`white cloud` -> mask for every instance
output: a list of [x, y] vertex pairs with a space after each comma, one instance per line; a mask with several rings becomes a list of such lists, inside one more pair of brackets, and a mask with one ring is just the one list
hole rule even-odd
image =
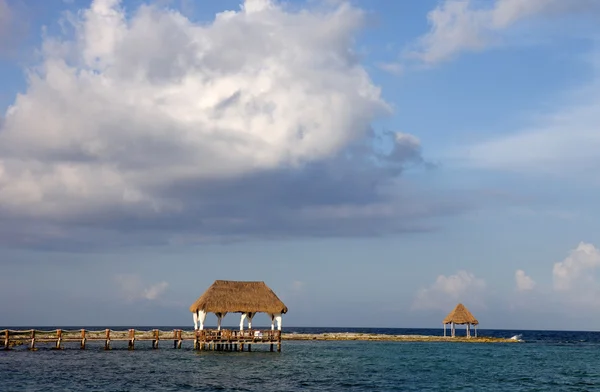
[[427, 17], [432, 29], [418, 40], [417, 47], [410, 55], [428, 64], [437, 63], [446, 60], [463, 51], [475, 51], [482, 50], [497, 43], [500, 33], [522, 20], [538, 16], [550, 17], [573, 12], [600, 12], [600, 4], [594, 0], [493, 0], [490, 6], [483, 6], [491, 3], [472, 0], [445, 0], [434, 9], [428, 13]]
[[478, 278], [473, 274], [462, 269], [455, 274], [447, 276], [443, 275], [438, 276], [436, 280], [430, 287], [420, 289], [417, 294], [412, 307], [414, 309], [436, 309], [448, 311], [459, 302], [468, 301], [475, 308], [480, 308], [484, 307], [483, 295], [486, 287], [486, 282], [482, 279]]
[[143, 291], [143, 298], [144, 298], [148, 300], [155, 300], [161, 296], [166, 290], [168, 287], [168, 283], [163, 281], [164, 282], [161, 282], [151, 286]]
[[[354, 36], [363, 26], [364, 12], [344, 2], [295, 12], [274, 1], [258, 0], [246, 1], [240, 10], [220, 12], [210, 24], [196, 24], [176, 11], [147, 5], [126, 11], [118, 0], [94, 0], [89, 8], [65, 18], [73, 25], [73, 36], [44, 37], [41, 64], [28, 70], [28, 87], [7, 111], [0, 132], [0, 214], [12, 230], [27, 232], [48, 224], [56, 235], [66, 238], [83, 235], [120, 241], [123, 236], [113, 230], [134, 224], [140, 242], [144, 231], [162, 229], [171, 234], [154, 236], [171, 241], [173, 232], [189, 238], [223, 237], [239, 238], [255, 232], [268, 236], [280, 233], [291, 235], [306, 229], [282, 230], [282, 225], [304, 225], [302, 215], [306, 209], [345, 206], [364, 210], [392, 203], [377, 192], [400, 174], [405, 162], [422, 162], [419, 140], [406, 134], [400, 138], [387, 134], [393, 154], [385, 156], [373, 148], [371, 122], [391, 111], [353, 52]], [[311, 184], [311, 197], [295, 196], [304, 191]], [[256, 225], [279, 224], [258, 230]], [[394, 227], [403, 221], [396, 215]]]
[[143, 282], [139, 275], [133, 274], [119, 274], [114, 277], [114, 279], [122, 296], [129, 301], [145, 300], [152, 301], [160, 300], [160, 298], [168, 288], [168, 283], [164, 281], [148, 286]]
[[95, 0], [76, 22], [77, 34], [73, 40], [61, 42], [46, 40], [41, 71], [31, 74], [27, 92], [19, 96], [7, 113], [0, 139], [0, 182], [5, 185], [0, 192], [0, 203], [50, 213], [77, 208], [72, 202], [133, 204], [158, 209], [178, 206], [153, 194], [153, 189], [180, 180], [230, 177], [287, 166], [296, 166], [330, 157], [355, 140], [368, 134], [371, 121], [389, 109], [365, 71], [347, 50], [353, 33], [362, 25], [362, 12], [344, 4], [329, 14], [291, 13], [267, 1], [248, 1], [240, 12], [229, 11], [218, 14], [214, 22], [208, 26], [195, 25], [180, 14], [142, 5], [129, 21], [117, 0]]
[[398, 62], [386, 62], [378, 64], [379, 68], [392, 74], [398, 76], [403, 74], [404, 72], [404, 67], [402, 63]]
[[519, 269], [515, 273], [515, 275], [516, 287], [518, 291], [529, 291], [534, 289], [536, 285], [536, 283], [531, 277], [527, 276], [525, 272], [524, 271]]
[[596, 286], [595, 278], [593, 273], [600, 265], [600, 251], [592, 244], [581, 242], [575, 249], [571, 251], [570, 255], [562, 261], [554, 264], [553, 275], [554, 289], [557, 291], [566, 292], [574, 289], [579, 290], [587, 288], [592, 288]]

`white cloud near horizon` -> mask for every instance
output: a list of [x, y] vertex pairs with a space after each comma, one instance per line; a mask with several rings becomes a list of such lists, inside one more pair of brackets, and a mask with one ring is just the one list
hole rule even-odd
[[29, 246], [50, 237], [50, 244], [66, 243], [85, 248], [91, 240], [101, 243], [175, 243], [198, 242], [208, 238], [243, 239], [249, 236], [356, 235], [429, 229], [419, 219], [456, 210], [446, 200], [416, 208], [398, 197], [398, 177], [407, 163], [422, 163], [420, 141], [412, 135], [374, 131], [370, 124], [391, 112], [354, 51], [354, 36], [364, 26], [364, 12], [345, 2], [293, 12], [277, 1], [246, 0], [239, 10], [219, 12], [210, 23], [196, 24], [175, 10], [148, 5], [125, 10], [119, 0], [94, 0], [88, 8], [66, 16], [64, 23], [71, 26], [72, 34], [43, 37], [40, 64], [27, 70], [28, 86], [8, 109], [0, 129], [0, 222], [0, 243]]
[[501, 33], [521, 21], [535, 17], [553, 17], [573, 13], [583, 13], [600, 12], [600, 3], [594, 0], [494, 0], [490, 2], [483, 2], [475, 0], [444, 0], [434, 9], [428, 13], [427, 18], [431, 27], [430, 31], [418, 39], [415, 48], [407, 52], [405, 56], [415, 58], [426, 64], [434, 64], [448, 60], [461, 52], [470, 51], [480, 51], [497, 44], [500, 40]]
[[576, 289], [583, 289], [591, 285], [596, 286], [596, 283], [594, 271], [600, 267], [600, 250], [590, 243], [580, 242], [577, 247], [570, 252], [569, 256], [562, 261], [554, 264], [553, 271], [553, 283], [555, 291], [564, 292]]
[[430, 286], [419, 290], [412, 305], [412, 310], [423, 310], [432, 309], [446, 311], [450, 311], [458, 302], [466, 302], [476, 309], [481, 309], [485, 307], [484, 298], [486, 283], [484, 279], [478, 278], [473, 274], [467, 271], [461, 270], [455, 274], [447, 276], [443, 275], [439, 275], [434, 283]]
[[144, 283], [139, 275], [135, 274], [119, 274], [114, 277], [114, 280], [117, 285], [119, 291], [124, 298], [129, 301], [137, 301], [141, 300], [154, 301], [160, 300], [162, 296], [168, 288], [168, 283], [164, 281], [152, 285], [148, 285]]
[[536, 282], [522, 270], [518, 269], [515, 273], [515, 277], [516, 287], [517, 291], [529, 291], [533, 290], [536, 286]]

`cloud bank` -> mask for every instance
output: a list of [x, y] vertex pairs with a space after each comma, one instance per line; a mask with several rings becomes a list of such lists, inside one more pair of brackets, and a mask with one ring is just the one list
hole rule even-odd
[[86, 247], [93, 243], [114, 244], [178, 243], [310, 235], [369, 235], [431, 229], [428, 218], [456, 211], [453, 203], [435, 201], [422, 196], [409, 199], [398, 177], [406, 167], [424, 164], [419, 140], [412, 135], [372, 130], [371, 123], [391, 111], [353, 51], [354, 35], [363, 27], [364, 12], [345, 3], [293, 12], [274, 1], [246, 0], [237, 11], [222, 11], [208, 24], [195, 24], [177, 11], [148, 5], [126, 11], [118, 0], [95, 0], [87, 10], [66, 16], [72, 31], [64, 36], [44, 38], [41, 64], [28, 70], [28, 89], [9, 107], [0, 130], [0, 223], [0, 243], [16, 246], [55, 246]]

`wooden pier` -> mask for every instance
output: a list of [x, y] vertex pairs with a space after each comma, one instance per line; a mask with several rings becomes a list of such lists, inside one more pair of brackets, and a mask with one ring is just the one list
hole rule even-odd
[[119, 341], [128, 342], [128, 349], [133, 350], [137, 341], [152, 341], [152, 349], [158, 349], [161, 341], [172, 342], [175, 349], [181, 349], [183, 341], [192, 341], [194, 350], [229, 351], [252, 351], [252, 345], [269, 345], [272, 353], [276, 349], [281, 353], [281, 330], [225, 330], [208, 329], [192, 331], [186, 331], [179, 329], [164, 331], [156, 329], [145, 331], [132, 329], [124, 330], [113, 330], [109, 329], [94, 331], [82, 329], [78, 330], [67, 330], [59, 329], [46, 331], [42, 330], [16, 330], [4, 329], [0, 338], [3, 344], [1, 348], [8, 350], [15, 346], [28, 345], [28, 350], [37, 350], [37, 344], [51, 344], [52, 349], [63, 349], [66, 342], [79, 343], [80, 350], [86, 348], [88, 342], [98, 341], [104, 343], [104, 350], [111, 350], [111, 342]]

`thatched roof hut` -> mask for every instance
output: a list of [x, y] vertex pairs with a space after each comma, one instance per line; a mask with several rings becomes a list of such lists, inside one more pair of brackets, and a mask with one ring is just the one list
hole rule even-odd
[[[443, 320], [444, 330], [444, 336], [446, 336], [446, 325], [451, 324], [452, 337], [456, 336], [455, 335], [455, 325], [467, 325], [467, 337], [470, 337], [470, 325], [476, 326], [480, 323], [467, 308], [460, 302]], [[475, 334], [477, 333], [475, 326]]]
[[217, 280], [190, 306], [189, 310], [195, 315], [194, 319], [196, 324], [196, 314], [201, 320], [201, 326], [206, 313], [215, 313], [218, 318], [219, 329], [221, 318], [228, 313], [242, 313], [242, 318], [240, 326], [242, 330], [244, 318], [248, 318], [250, 328], [251, 326], [251, 319], [255, 314], [260, 312], [269, 314], [272, 321], [277, 319], [279, 330], [281, 327], [281, 314], [287, 313], [288, 309], [285, 305], [269, 287], [263, 281], [235, 281]]

